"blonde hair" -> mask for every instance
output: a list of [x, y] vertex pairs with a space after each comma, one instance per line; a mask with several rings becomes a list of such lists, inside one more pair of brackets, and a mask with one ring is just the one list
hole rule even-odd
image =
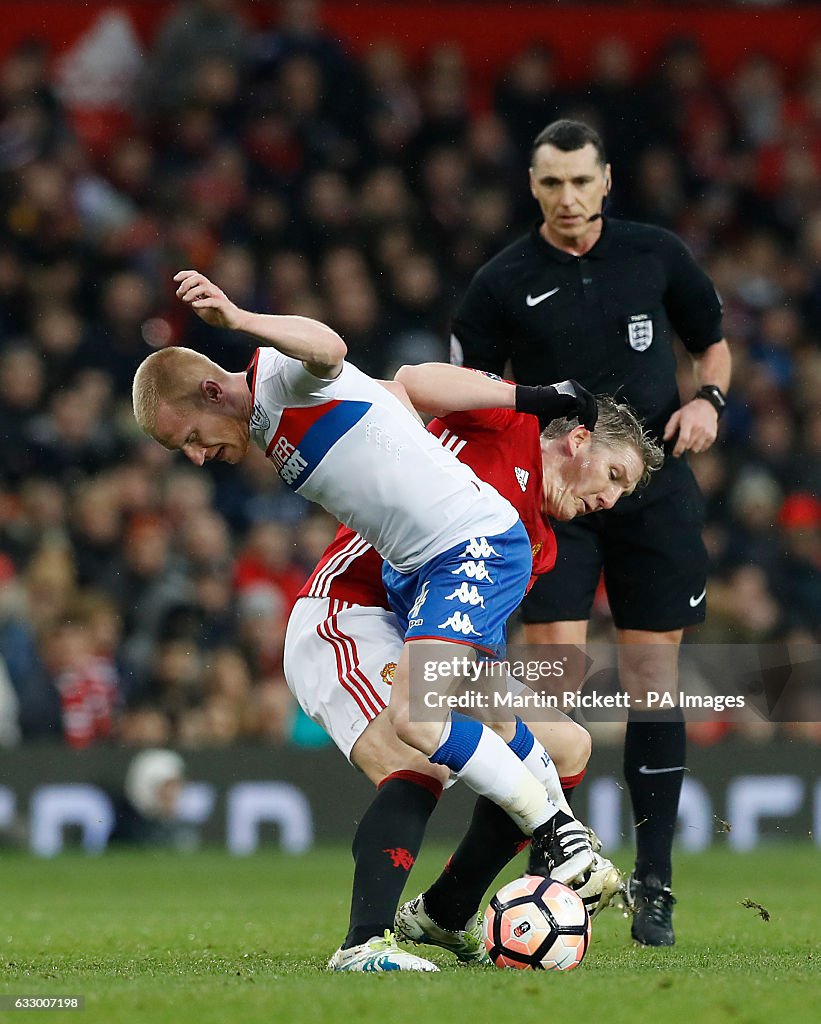
[[[641, 458], [644, 468], [638, 486], [645, 486], [653, 473], [663, 466], [664, 451], [647, 430], [627, 403], [615, 401], [612, 397], [599, 395], [597, 399], [598, 409], [598, 419], [591, 437], [595, 444], [612, 448], [625, 446], [633, 448]], [[544, 440], [551, 440], [566, 434], [579, 425], [578, 419], [560, 419], [550, 422], [542, 432]]]
[[156, 426], [157, 411], [160, 404], [167, 404], [176, 408], [196, 406], [201, 401], [200, 386], [205, 378], [223, 379], [227, 372], [203, 354], [177, 345], [151, 353], [139, 366], [134, 377], [132, 392], [132, 403], [135, 420], [144, 432], [153, 436]]

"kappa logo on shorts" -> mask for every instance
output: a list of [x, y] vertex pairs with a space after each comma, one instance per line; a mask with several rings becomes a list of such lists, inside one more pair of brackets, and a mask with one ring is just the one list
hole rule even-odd
[[483, 634], [475, 630], [468, 614], [456, 610], [445, 622], [439, 624], [439, 628], [448, 628], [464, 636], [475, 636], [479, 637]]
[[457, 598], [464, 604], [469, 604], [472, 606], [480, 605], [483, 609], [485, 606], [484, 598], [479, 592], [477, 587], [466, 582], [462, 582], [459, 587], [451, 594], [446, 597], [446, 600], [452, 600]]
[[457, 575], [463, 573], [470, 579], [474, 579], [478, 581], [486, 580], [491, 583], [494, 583], [487, 569], [483, 560], [479, 561], [467, 561], [462, 563], [458, 569], [452, 570], [451, 575]]
[[494, 556], [499, 557], [499, 553], [490, 545], [486, 537], [481, 537], [477, 538], [472, 538], [462, 553], [461, 557], [468, 557], [472, 559], [485, 559]]
[[[430, 586], [429, 581], [426, 580], [423, 585], [421, 590], [417, 596], [415, 601], [408, 614], [409, 619], [417, 619], [422, 607], [427, 599], [429, 587]], [[422, 623], [420, 619], [418, 623]]]

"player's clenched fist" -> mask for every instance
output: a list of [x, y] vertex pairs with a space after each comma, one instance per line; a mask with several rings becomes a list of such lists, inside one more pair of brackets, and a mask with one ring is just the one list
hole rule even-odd
[[594, 430], [598, 416], [598, 407], [595, 396], [575, 380], [568, 380], [553, 385], [541, 386], [516, 385], [515, 402], [516, 411], [534, 414], [538, 417], [542, 428], [555, 419], [567, 417], [571, 419], [575, 418], [590, 431]]
[[182, 270], [173, 277], [178, 284], [176, 295], [185, 303], [191, 306], [201, 319], [212, 326], [230, 329], [240, 329], [241, 310], [212, 282], [201, 273], [191, 270]]

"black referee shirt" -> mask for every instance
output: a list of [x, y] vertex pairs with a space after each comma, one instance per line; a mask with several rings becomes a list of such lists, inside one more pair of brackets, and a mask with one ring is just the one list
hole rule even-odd
[[660, 438], [668, 418], [679, 406], [672, 340], [675, 332], [689, 351], [697, 354], [722, 339], [721, 304], [714, 287], [681, 240], [671, 233], [653, 226], [606, 218], [599, 241], [585, 256], [575, 256], [554, 248], [539, 235], [539, 226], [501, 252], [475, 274], [453, 322], [455, 361], [462, 357], [465, 365], [501, 375], [509, 358], [516, 382], [533, 386], [573, 378], [595, 393], [613, 394], [628, 401], [651, 431]]

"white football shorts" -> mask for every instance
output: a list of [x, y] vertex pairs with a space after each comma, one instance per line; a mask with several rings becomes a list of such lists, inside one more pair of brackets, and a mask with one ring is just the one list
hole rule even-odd
[[287, 624], [284, 653], [284, 669], [288, 685], [304, 712], [324, 729], [348, 760], [356, 741], [366, 728], [388, 705], [395, 669], [403, 648], [404, 636], [394, 613], [384, 608], [358, 605], [334, 599], [302, 597], [296, 603]]

